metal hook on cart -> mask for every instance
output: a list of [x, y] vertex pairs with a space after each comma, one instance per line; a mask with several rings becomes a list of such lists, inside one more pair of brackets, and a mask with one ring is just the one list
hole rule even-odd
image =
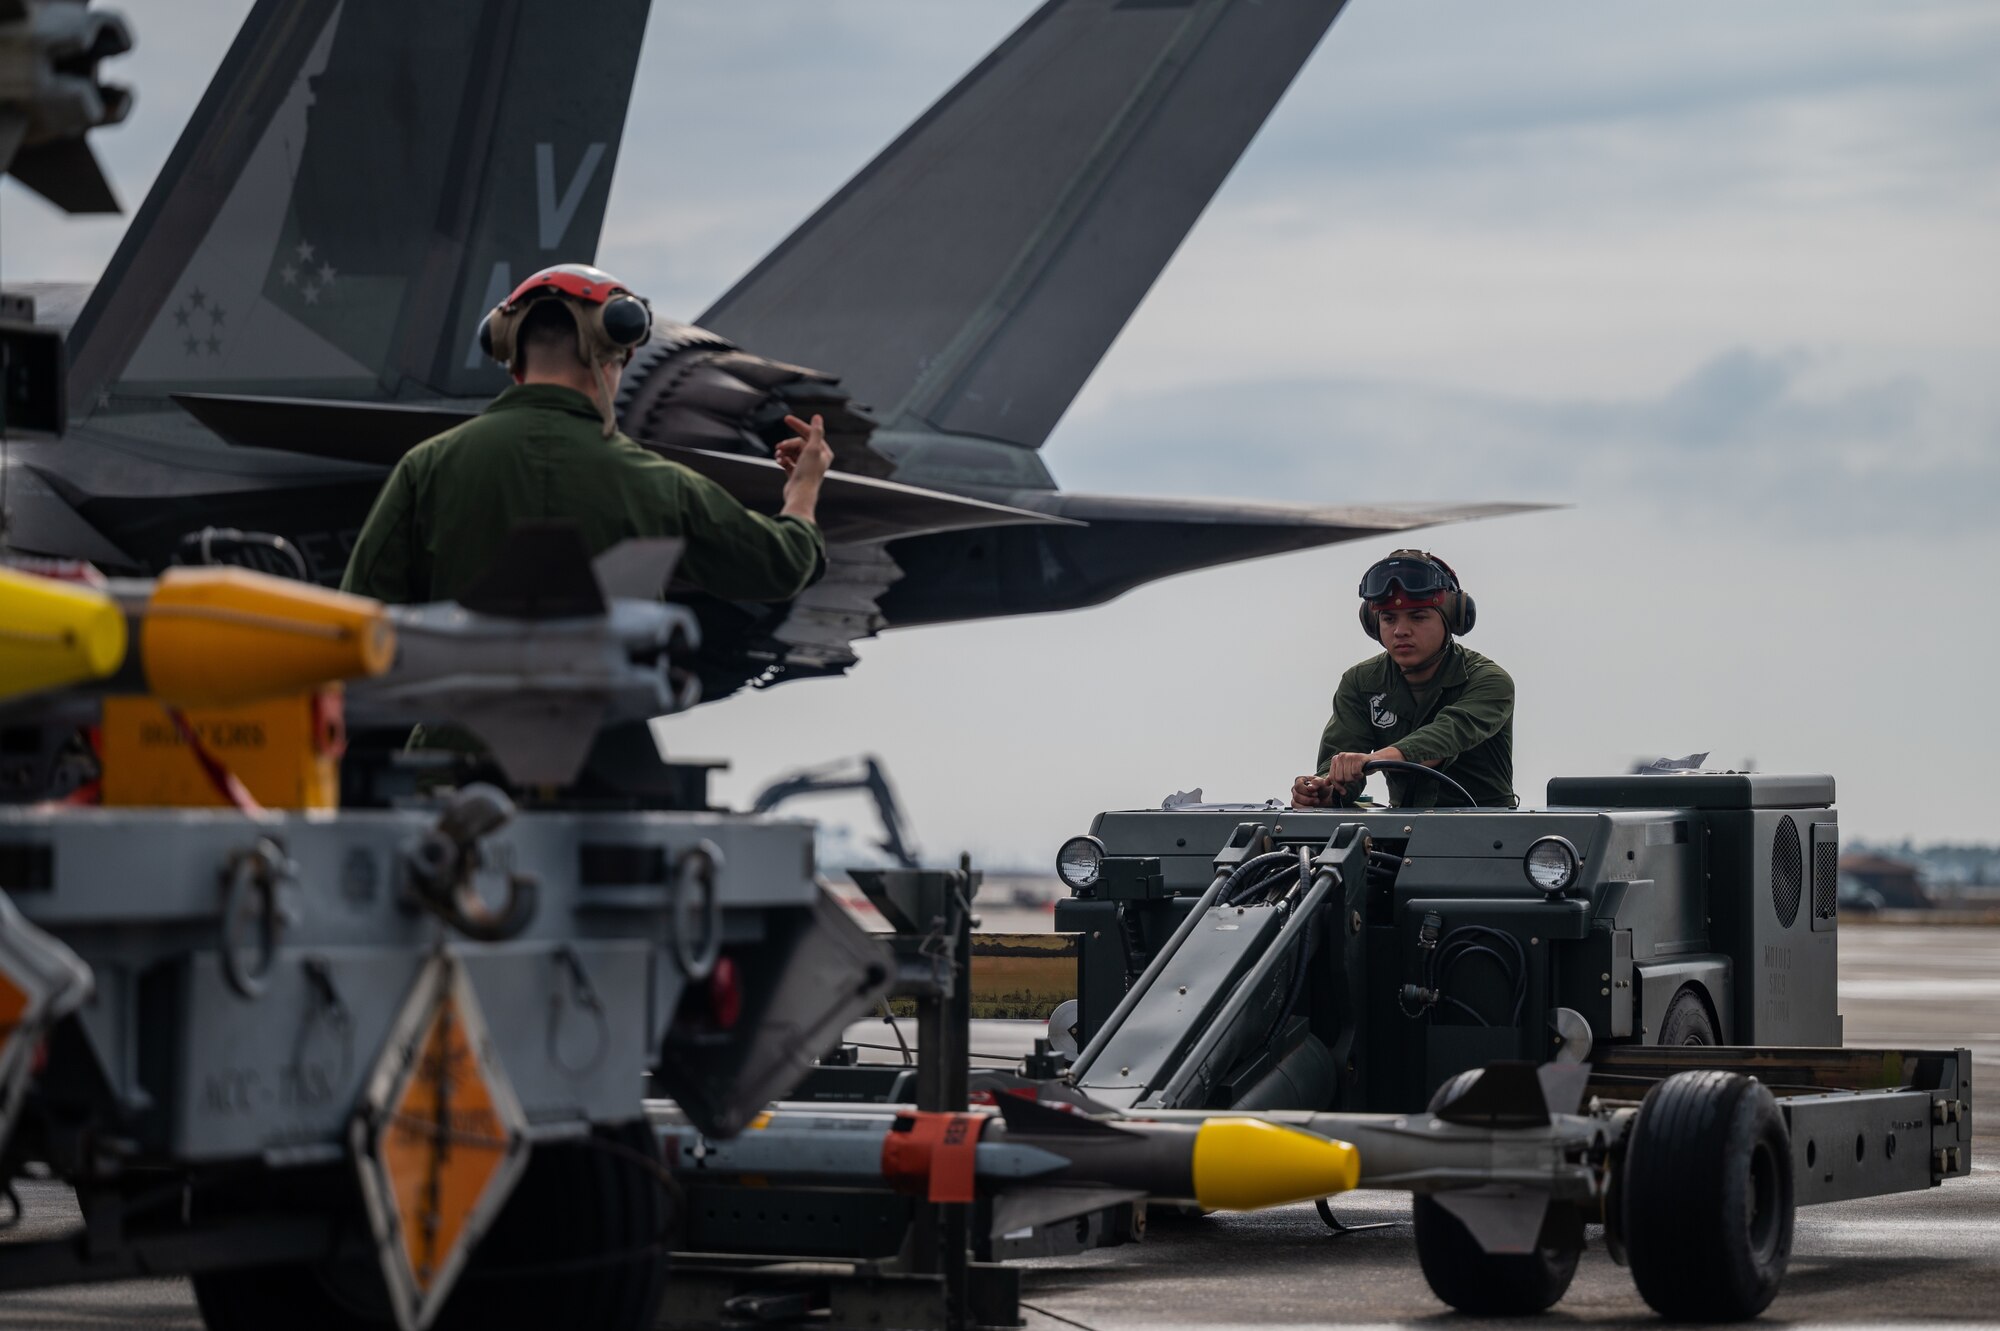
[[[580, 1077], [594, 1071], [602, 1062], [610, 1042], [610, 1028], [604, 1002], [592, 984], [577, 952], [573, 947], [565, 945], [556, 950], [555, 959], [564, 970], [568, 992], [560, 985], [552, 992], [547, 1036], [549, 1059], [556, 1067], [572, 1076]], [[592, 1041], [588, 1058], [573, 1060], [564, 1055], [561, 1041], [565, 1008], [572, 1005], [581, 1010], [592, 1019]]]
[[691, 983], [706, 980], [719, 958], [723, 940], [720, 898], [715, 885], [725, 861], [723, 852], [713, 841], [705, 838], [679, 856], [673, 876], [673, 947], [684, 974]]
[[496, 787], [481, 783], [468, 786], [452, 797], [435, 827], [406, 850], [403, 856], [411, 897], [463, 934], [478, 941], [502, 941], [517, 936], [534, 919], [540, 883], [534, 875], [510, 870], [506, 873], [507, 895], [499, 909], [490, 906], [479, 893], [473, 879], [487, 863], [479, 845], [482, 839], [505, 825], [515, 813], [512, 801]]
[[[232, 857], [225, 871], [220, 956], [223, 975], [232, 990], [247, 1001], [261, 998], [275, 959], [283, 929], [294, 918], [281, 890], [292, 882], [294, 867], [280, 847], [268, 838]], [[242, 933], [246, 921], [255, 927], [257, 954], [254, 963], [246, 963]]]

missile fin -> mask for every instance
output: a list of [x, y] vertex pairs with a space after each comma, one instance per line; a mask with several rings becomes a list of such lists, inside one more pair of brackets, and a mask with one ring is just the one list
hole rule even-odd
[[677, 537], [624, 540], [598, 556], [592, 566], [603, 596], [612, 599], [654, 600], [659, 598], [684, 552], [685, 542]]
[[1549, 1111], [1536, 1065], [1519, 1061], [1499, 1061], [1487, 1065], [1473, 1084], [1449, 1103], [1434, 1111], [1437, 1119], [1461, 1125], [1495, 1128], [1546, 1126], [1550, 1122]]
[[992, 1198], [989, 1237], [997, 1238], [1022, 1230], [1075, 1218], [1111, 1206], [1142, 1199], [1147, 1195], [1142, 1191], [1107, 1187], [1032, 1185], [1005, 1190]]
[[994, 1101], [1009, 1132], [1044, 1137], [1066, 1135], [1101, 1139], [1105, 1137], [1130, 1137], [1135, 1135], [1110, 1122], [1079, 1113], [1066, 1112], [1022, 1096], [1002, 1092], [994, 1095]]
[[1058, 1080], [1033, 1079], [996, 1068], [976, 1071], [970, 1075], [968, 1086], [972, 1092], [989, 1091], [995, 1098], [1007, 1091], [1021, 1092], [1044, 1105], [1063, 1104], [1075, 1106], [1087, 1114], [1100, 1118], [1115, 1118], [1121, 1113], [1117, 1108], [1094, 1099], [1069, 1083]]
[[452, 718], [484, 743], [502, 769], [512, 780], [524, 784], [562, 784], [572, 779], [584, 763], [603, 717], [603, 703], [585, 699], [569, 699], [545, 693], [527, 692], [514, 697], [463, 703], [452, 710]]
[[1433, 1193], [1431, 1197], [1461, 1222], [1484, 1251], [1493, 1254], [1525, 1254], [1534, 1251], [1550, 1202], [1548, 1193], [1492, 1185], [1476, 1188]]
[[1550, 1062], [1538, 1066], [1537, 1075], [1546, 1109], [1551, 1114], [1572, 1114], [1577, 1112], [1583, 1101], [1590, 1074], [1590, 1065], [1586, 1063], [1566, 1063]]

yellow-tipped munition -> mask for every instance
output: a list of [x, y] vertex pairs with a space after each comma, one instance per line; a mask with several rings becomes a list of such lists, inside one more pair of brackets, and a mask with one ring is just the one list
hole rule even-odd
[[1275, 1123], [1249, 1118], [1210, 1118], [1197, 1130], [1192, 1163], [1195, 1198], [1203, 1208], [1219, 1210], [1255, 1210], [1332, 1195], [1357, 1187], [1360, 1170], [1359, 1152], [1353, 1145]]
[[227, 705], [301, 693], [323, 683], [382, 674], [394, 658], [394, 631], [380, 602], [236, 568], [169, 569], [161, 577], [145, 609], [139, 636], [148, 691], [161, 700], [184, 705]]
[[88, 587], [0, 568], [0, 698], [11, 698], [103, 679], [116, 671], [124, 659], [127, 645], [126, 618], [112, 597]]
[[[670, 1167], [696, 1169], [709, 1178], [807, 1179], [870, 1186], [922, 1186], [948, 1152], [919, 1149], [928, 1137], [944, 1140], [944, 1121], [962, 1118], [973, 1130], [958, 1132], [959, 1151], [972, 1150], [971, 1172], [960, 1179], [993, 1193], [1034, 1188], [1109, 1190], [1221, 1210], [1256, 1210], [1332, 1195], [1358, 1187], [1360, 1159], [1357, 1147], [1310, 1131], [1237, 1115], [1199, 1120], [1096, 1119], [1004, 1095], [996, 1097], [998, 1114], [917, 1114], [899, 1106], [779, 1107], [760, 1116], [752, 1130], [726, 1142], [705, 1139], [655, 1112], [655, 1121], [668, 1141]], [[941, 1130], [926, 1135], [923, 1120], [936, 1120]]]

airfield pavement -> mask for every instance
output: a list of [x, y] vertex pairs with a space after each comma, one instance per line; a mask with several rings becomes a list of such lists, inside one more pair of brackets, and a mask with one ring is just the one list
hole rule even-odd
[[[1974, 1175], [1931, 1191], [1802, 1210], [1785, 1287], [1763, 1320], [1770, 1325], [2000, 1324], [2000, 1101], [1984, 1098], [2000, 1094], [2000, 928], [1844, 927], [1840, 990], [1848, 1044], [1971, 1047], [1975, 1062]], [[1416, 1263], [1405, 1196], [1358, 1192], [1335, 1203], [1344, 1222], [1398, 1221], [1390, 1228], [1334, 1237], [1308, 1206], [1156, 1225], [1141, 1244], [1022, 1263], [1026, 1326], [1034, 1331], [1401, 1324], [1480, 1325], [1452, 1314], [1430, 1294]], [[185, 1280], [155, 1280], [0, 1295], [0, 1326], [188, 1330], [201, 1326]], [[1623, 1270], [1613, 1264], [1594, 1235], [1570, 1292], [1541, 1323], [1550, 1326], [1658, 1326]], [[11, 1239], [50, 1233], [76, 1219], [66, 1193], [54, 1184], [24, 1187], [25, 1219]], [[973, 1049], [1004, 1054], [1028, 1048], [1036, 1028], [1030, 1023], [980, 1022], [973, 1033]], [[989, 910], [988, 928], [1045, 928], [1045, 913]], [[861, 1039], [880, 1039], [879, 1021], [854, 1029]]]

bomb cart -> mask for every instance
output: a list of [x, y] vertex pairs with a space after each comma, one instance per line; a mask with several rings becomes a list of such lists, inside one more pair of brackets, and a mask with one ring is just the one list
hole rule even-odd
[[1246, 1112], [1355, 1145], [1361, 1186], [1412, 1189], [1422, 1268], [1438, 1296], [1466, 1311], [1534, 1312], [1561, 1298], [1589, 1222], [1599, 1222], [1650, 1304], [1669, 1317], [1745, 1317], [1768, 1305], [1785, 1267], [1794, 1207], [1930, 1187], [1970, 1171], [1970, 1063], [1967, 1051], [1844, 1049], [1836, 992], [1838, 826], [1831, 777], [1702, 772], [1552, 780], [1546, 810], [1293, 809], [1199, 804], [1106, 814], [1059, 850], [1059, 873], [1074, 895], [1057, 903], [1054, 928], [1077, 944], [1079, 992], [1051, 1018], [1051, 1039], [1074, 1054], [1063, 1080], [1090, 1103], [1157, 1123]]
[[[0, 570], [0, 778], [0, 1175], [18, 1220], [74, 1197], [81, 1225], [0, 1242], [0, 1289], [187, 1273], [208, 1327], [650, 1326], [660, 1296], [675, 1199], [641, 1106], [648, 1084], [719, 1138], [734, 1133], [879, 997], [890, 975], [883, 954], [816, 883], [810, 826], [771, 817], [659, 810], [630, 731], [691, 701], [685, 662], [697, 632], [687, 612], [659, 601], [677, 546], [620, 547], [591, 566], [578, 541], [541, 535], [467, 603], [394, 608], [239, 569], [187, 568], [140, 583]], [[412, 724], [445, 721], [478, 744], [404, 747]], [[457, 780], [465, 748], [512, 788]], [[395, 733], [394, 746], [341, 751], [362, 733]], [[636, 795], [613, 790], [615, 773], [635, 773]]]

